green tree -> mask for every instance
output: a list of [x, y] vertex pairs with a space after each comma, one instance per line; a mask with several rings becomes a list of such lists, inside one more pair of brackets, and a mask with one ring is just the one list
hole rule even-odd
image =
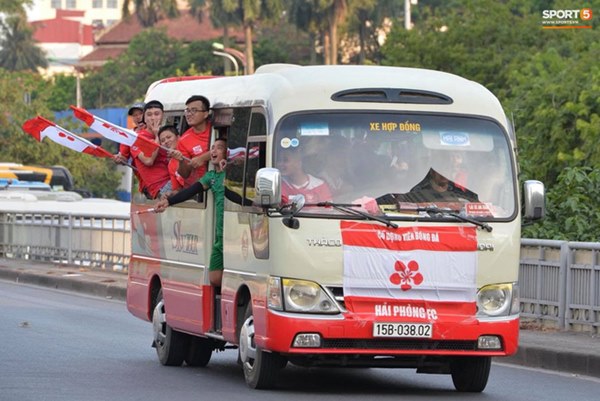
[[175, 73], [170, 75], [224, 75], [224, 66], [220, 58], [214, 56], [212, 52], [213, 52], [212, 42], [206, 41], [194, 41], [181, 48], [181, 53], [177, 60], [176, 69]]
[[258, 66], [271, 63], [288, 63], [305, 65], [310, 64], [314, 46], [307, 46], [308, 41], [308, 35], [282, 19], [280, 23], [272, 27], [261, 28], [258, 33], [259, 39], [254, 49], [255, 63]]
[[323, 0], [319, 2], [322, 9], [325, 13], [328, 31], [329, 41], [329, 46], [325, 46], [324, 51], [329, 54], [325, 59], [329, 61], [328, 64], [338, 64], [338, 44], [339, 46], [338, 30], [339, 26], [345, 21], [348, 10], [348, 0]]
[[[143, 31], [132, 40], [127, 50], [119, 57], [106, 63], [102, 69], [85, 77], [82, 84], [84, 98], [83, 102], [86, 107], [94, 107], [98, 108], [123, 106], [136, 99], [142, 98], [151, 83], [166, 77], [176, 75], [176, 70], [182, 66], [177, 62], [181, 59], [183, 46], [181, 42], [168, 37], [164, 29], [151, 28]], [[188, 65], [180, 69], [188, 69]]]
[[307, 31], [312, 36], [311, 39], [315, 44], [314, 36], [319, 35], [323, 50], [324, 64], [337, 64], [338, 56], [338, 27], [345, 22], [348, 12], [348, 0], [314, 0], [310, 1], [292, 0], [289, 12], [289, 20], [293, 23], [300, 29]]
[[508, 74], [521, 57], [527, 58], [531, 52], [543, 47], [545, 39], [541, 30], [539, 16], [531, 14], [527, 9], [519, 9], [519, 13], [514, 13], [509, 3], [492, 0], [466, 0], [443, 5], [442, 12], [438, 9], [420, 10], [425, 17], [417, 22], [414, 29], [407, 31], [401, 26], [395, 25], [382, 49], [383, 57], [382, 63], [388, 65], [400, 65], [427, 68], [454, 73], [481, 83], [500, 96], [511, 89], [505, 86]]
[[[424, 1], [419, 3], [414, 29], [408, 32], [398, 27], [394, 28], [382, 50], [385, 64], [424, 67], [451, 72], [482, 83], [498, 96], [509, 116], [515, 123], [522, 179], [538, 179], [544, 182], [548, 191], [548, 216], [541, 225], [529, 227], [524, 231], [524, 235], [581, 240], [600, 237], [598, 216], [593, 212], [598, 208], [588, 197], [597, 196], [597, 177], [591, 170], [600, 163], [600, 72], [597, 61], [600, 57], [600, 36], [597, 19], [592, 20], [593, 29], [548, 30], [542, 29], [542, 9], [571, 7], [566, 2], [512, 1], [466, 0], [440, 3], [436, 1]], [[600, 7], [600, 2], [594, 1], [588, 6], [594, 9]]]
[[151, 83], [167, 77], [191, 74], [217, 75], [223, 73], [223, 66], [219, 58], [213, 56], [211, 42], [199, 41], [185, 45], [180, 41], [168, 37], [164, 29], [151, 28], [141, 32], [132, 40], [128, 49], [117, 58], [106, 63], [102, 69], [91, 73], [82, 80], [83, 104], [89, 108], [122, 107], [142, 98]]
[[4, 20], [0, 22], [0, 67], [12, 71], [27, 70], [36, 71], [38, 67], [47, 67], [47, 62], [44, 53], [41, 48], [37, 47], [33, 38], [33, 30], [28, 26], [24, 15], [14, 14], [9, 16]]
[[25, 11], [24, 7], [32, 4], [34, 2], [31, 0], [0, 0], [0, 12], [10, 14], [14, 14], [25, 15]]
[[[204, 19], [207, 12], [214, 27], [223, 29], [222, 43], [226, 48], [231, 47], [230, 38], [230, 27], [242, 26], [242, 15], [241, 10], [237, 9], [235, 3], [228, 1], [219, 1], [193, 0], [188, 0], [191, 12], [200, 22]], [[228, 60], [223, 60], [224, 74], [227, 75], [230, 71], [230, 65]]]
[[[154, 26], [160, 19], [176, 17], [179, 13], [177, 7], [177, 0], [133, 0], [134, 14], [138, 19], [143, 27], [149, 27]], [[131, 4], [131, 0], [124, 0], [122, 7], [122, 17], [127, 19], [130, 15], [129, 9]]]
[[[267, 22], [279, 19], [283, 10], [283, 0], [223, 0], [223, 9], [228, 15], [237, 16], [241, 16], [240, 20], [244, 31], [245, 43], [244, 48], [247, 74], [253, 74], [255, 67], [254, 63], [253, 38], [254, 26], [258, 21]], [[232, 18], [232, 22], [238, 18]]]
[[[120, 177], [112, 161], [104, 159], [99, 159], [89, 155], [75, 152], [46, 139], [41, 144], [21, 130], [22, 124], [27, 120], [37, 115], [43, 115], [52, 120], [52, 118], [47, 106], [50, 96], [50, 86], [40, 75], [25, 71], [15, 72], [0, 69], [0, 103], [2, 112], [0, 112], [0, 161], [46, 166], [57, 165], [63, 165], [70, 170], [74, 178], [76, 187], [89, 189], [95, 196], [106, 197], [114, 197], [116, 189], [120, 181]], [[74, 127], [64, 126], [69, 129]]]
[[50, 85], [49, 89], [51, 93], [48, 100], [47, 106], [52, 111], [58, 111], [67, 110], [70, 105], [74, 104], [74, 100], [76, 96], [76, 77], [72, 75], [58, 74], [48, 79]]
[[598, 227], [600, 223], [600, 170], [589, 167], [570, 167], [562, 171], [558, 178], [557, 185], [548, 190], [547, 199], [547, 217], [539, 223], [524, 228], [522, 236], [532, 238], [545, 238], [559, 240], [597, 242], [600, 234]]
[[379, 41], [379, 31], [383, 28], [385, 23], [398, 23], [399, 16], [403, 15], [403, 0], [370, 0], [356, 1], [351, 2], [351, 9], [349, 13], [349, 33], [355, 32], [358, 37], [359, 51], [356, 60], [356, 64], [364, 64], [367, 60], [378, 63], [380, 58], [379, 51], [380, 46]]
[[324, 13], [318, 6], [318, 0], [307, 1], [303, 0], [291, 0], [287, 15], [288, 15], [288, 20], [300, 30], [308, 33], [309, 37], [308, 41], [310, 50], [310, 64], [317, 64], [316, 50], [318, 39], [323, 37], [323, 34], [326, 28]]
[[600, 162], [600, 102], [600, 69], [596, 63], [600, 56], [599, 34], [594, 41], [590, 41], [588, 50], [580, 49], [575, 52], [570, 50], [566, 42], [563, 49], [552, 47], [529, 58], [528, 62], [512, 70], [508, 77], [507, 83], [511, 88], [511, 95], [505, 101], [505, 106], [510, 110], [515, 122], [521, 155], [521, 164], [524, 177], [540, 179], [551, 186], [557, 183], [557, 178], [564, 168], [573, 167], [598, 166]]

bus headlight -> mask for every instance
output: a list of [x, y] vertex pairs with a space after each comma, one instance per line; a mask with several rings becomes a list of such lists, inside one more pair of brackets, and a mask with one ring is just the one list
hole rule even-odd
[[513, 295], [513, 283], [504, 283], [502, 284], [495, 284], [486, 286], [481, 288], [478, 293], [477, 300], [478, 313], [481, 314], [494, 317], [501, 316], [507, 316], [512, 313], [514, 303], [513, 296], [514, 295], [518, 302], [518, 294], [514, 294]]
[[287, 279], [281, 279], [283, 291], [283, 302], [284, 310], [290, 312], [321, 313], [340, 313], [335, 303], [321, 287], [317, 283], [305, 280]]

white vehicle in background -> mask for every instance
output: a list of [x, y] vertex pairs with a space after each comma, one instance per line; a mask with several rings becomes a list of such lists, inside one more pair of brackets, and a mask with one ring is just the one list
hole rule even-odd
[[[544, 216], [544, 187], [539, 181], [526, 182], [522, 198], [518, 190], [515, 134], [496, 97], [479, 84], [447, 73], [419, 69], [366, 66], [313, 66], [267, 65], [250, 76], [159, 81], [150, 87], [145, 99], [162, 101], [168, 121], [185, 128], [183, 113], [186, 100], [193, 95], [204, 95], [212, 102], [213, 137], [226, 136], [235, 158], [227, 165], [224, 222], [224, 271], [222, 288], [210, 287], [207, 270], [214, 230], [214, 203], [210, 193], [199, 201], [186, 201], [160, 214], [142, 213], [155, 204], [138, 196], [132, 201], [132, 251], [126, 304], [133, 315], [153, 322], [154, 344], [161, 364], [206, 366], [214, 349], [237, 348], [247, 384], [253, 388], [268, 388], [278, 381], [278, 373], [287, 363], [313, 367], [396, 367], [416, 369], [418, 373], [450, 374], [457, 391], [481, 392], [488, 382], [491, 358], [515, 354], [518, 345], [519, 315], [518, 275], [521, 225], [524, 220], [534, 221]], [[307, 182], [282, 195], [288, 169], [284, 162], [290, 151], [300, 156]], [[332, 197], [315, 200], [308, 187], [326, 182]]]

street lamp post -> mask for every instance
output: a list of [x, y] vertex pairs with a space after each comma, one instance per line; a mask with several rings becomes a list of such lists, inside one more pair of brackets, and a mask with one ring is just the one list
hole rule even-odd
[[228, 54], [238, 59], [242, 64], [244, 70], [244, 74], [246, 74], [246, 59], [244, 53], [236, 49], [225, 47], [222, 43], [214, 42], [213, 41], [212, 47], [215, 49]]
[[82, 107], [82, 101], [81, 80], [81, 73], [79, 69], [75, 67], [76, 85], [76, 105], [78, 108]]
[[218, 51], [213, 51], [213, 54], [219, 56], [226, 58], [230, 60], [234, 66], [235, 70], [235, 74], [236, 76], [239, 75], [239, 67], [236, 59], [231, 55], [227, 53]]

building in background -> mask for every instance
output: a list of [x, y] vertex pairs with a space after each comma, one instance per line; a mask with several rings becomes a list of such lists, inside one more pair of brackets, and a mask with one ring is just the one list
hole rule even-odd
[[84, 11], [84, 15], [81, 22], [86, 25], [91, 25], [97, 28], [105, 28], [112, 25], [121, 19], [121, 11], [123, 0], [34, 0], [33, 6], [28, 9], [28, 21], [50, 20], [57, 17], [57, 10], [65, 10], [74, 11], [72, 10]]
[[34, 30], [34, 38], [45, 52], [49, 65], [48, 69], [41, 72], [45, 75], [53, 75], [57, 73], [76, 74], [75, 66], [79, 64], [80, 59], [93, 51], [96, 37], [106, 28], [113, 25], [121, 19], [121, 8], [124, 0], [34, 0], [33, 6], [28, 9], [28, 19]]
[[[145, 29], [140, 23], [136, 17], [121, 20], [103, 32], [96, 40], [95, 49], [80, 60], [79, 67], [86, 69], [91, 69], [100, 67], [110, 59], [116, 58], [128, 48], [129, 44], [134, 37]], [[188, 43], [195, 41], [207, 41], [220, 40], [223, 35], [223, 29], [214, 27], [207, 11], [201, 21], [191, 14], [188, 8], [180, 8], [178, 17], [161, 19], [155, 24], [155, 28], [164, 29], [169, 37]], [[244, 38], [243, 33], [240, 29], [230, 28], [229, 33], [231, 40], [236, 43], [243, 43]]]
[[56, 14], [54, 18], [29, 22], [34, 29], [34, 38], [45, 52], [49, 67], [44, 73], [47, 75], [52, 75], [58, 73], [72, 73], [74, 67], [79, 61], [84, 56], [91, 52], [94, 47], [94, 31], [92, 25], [83, 23], [83, 19], [85, 12], [77, 10], [56, 10]]

